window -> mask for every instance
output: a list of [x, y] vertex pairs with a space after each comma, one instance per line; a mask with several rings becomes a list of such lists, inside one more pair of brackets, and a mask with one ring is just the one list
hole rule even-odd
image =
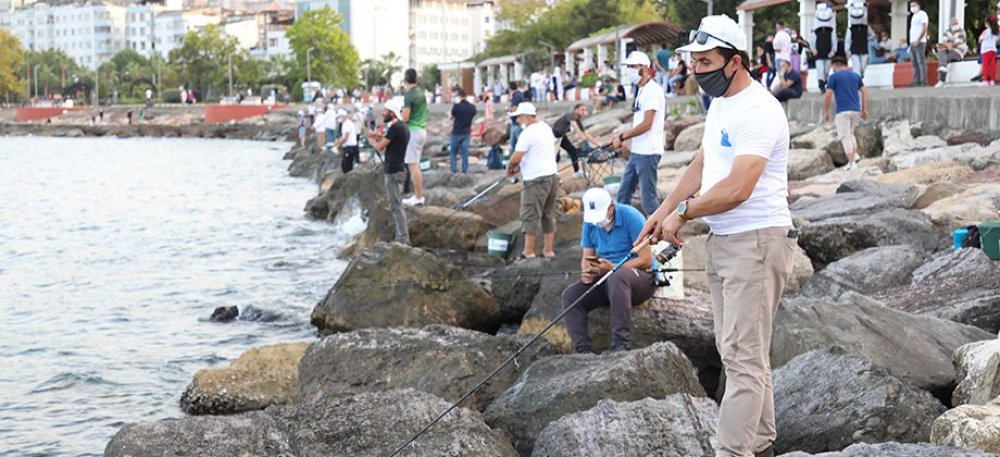
[[461, 25], [465, 26], [469, 25], [469, 23], [468, 18], [462, 18], [461, 21]]
[[458, 25], [458, 19], [453, 17], [450, 22], [452, 26], [453, 25]]
[[452, 33], [451, 36], [451, 40], [456, 41], [460, 38], [457, 37], [460, 36], [456, 33]]
[[430, 34], [430, 38], [433, 39], [438, 39], [439, 37], [439, 36], [438, 32], [431, 32]]
[[484, 16], [484, 23], [490, 23], [490, 17], [486, 16], [485, 18]]

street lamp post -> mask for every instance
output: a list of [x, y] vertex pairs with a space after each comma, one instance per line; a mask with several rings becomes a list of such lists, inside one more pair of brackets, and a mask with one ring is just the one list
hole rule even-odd
[[707, 4], [707, 15], [711, 16], [712, 14], [713, 16], [713, 6], [714, 0], [700, 0], [703, 2]]
[[229, 97], [232, 97], [233, 86], [232, 73], [232, 54], [231, 52], [228, 56], [228, 67], [229, 89]]
[[33, 68], [34, 89], [34, 93], [33, 97], [37, 97], [38, 91], [38, 69], [39, 65], [35, 64]]
[[310, 47], [307, 51], [306, 55], [307, 59], [307, 82], [311, 82], [312, 81], [311, 76], [311, 60], [310, 56], [311, 52], [315, 50], [315, 48], [314, 47]]

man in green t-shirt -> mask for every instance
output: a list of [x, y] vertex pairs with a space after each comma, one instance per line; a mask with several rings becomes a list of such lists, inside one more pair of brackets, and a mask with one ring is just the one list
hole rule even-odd
[[407, 205], [424, 205], [422, 173], [420, 169], [420, 162], [423, 148], [426, 138], [427, 112], [427, 102], [425, 93], [422, 88], [416, 85], [417, 74], [415, 70], [411, 68], [404, 72], [404, 83], [406, 90], [404, 97], [404, 107], [402, 111], [402, 119], [407, 125], [410, 132], [410, 136], [405, 156], [405, 160], [413, 182], [413, 196], [402, 201]]

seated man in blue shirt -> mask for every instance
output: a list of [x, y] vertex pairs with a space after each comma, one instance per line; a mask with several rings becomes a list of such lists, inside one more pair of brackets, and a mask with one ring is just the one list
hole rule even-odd
[[[636, 208], [623, 204], [616, 204], [609, 193], [604, 188], [591, 188], [583, 195], [584, 221], [581, 238], [583, 253], [581, 261], [581, 280], [565, 288], [561, 300], [563, 309], [570, 306], [631, 251], [633, 240], [638, 239], [646, 220]], [[655, 290], [651, 273], [647, 271], [652, 266], [652, 254], [650, 249], [643, 249], [641, 255], [627, 262], [564, 316], [575, 353], [594, 353], [588, 331], [587, 315], [592, 310], [610, 305], [612, 340], [609, 351], [621, 351], [629, 349], [631, 337], [631, 307], [649, 299]]]
[[780, 60], [781, 84], [773, 93], [779, 102], [785, 102], [791, 99], [797, 99], [802, 97], [802, 82], [801, 75], [791, 67], [790, 61]]

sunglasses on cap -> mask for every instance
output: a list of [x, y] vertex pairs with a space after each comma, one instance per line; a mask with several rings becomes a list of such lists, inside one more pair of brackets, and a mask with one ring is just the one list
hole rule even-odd
[[698, 30], [691, 41], [700, 45], [705, 45], [710, 37], [711, 38], [723, 43], [733, 50], [737, 50], [737, 47], [729, 42], [704, 31]]

